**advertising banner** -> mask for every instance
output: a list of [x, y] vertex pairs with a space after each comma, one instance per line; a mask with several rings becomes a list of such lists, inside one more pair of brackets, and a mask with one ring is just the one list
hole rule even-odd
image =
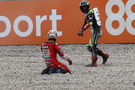
[[[36, 0], [32, 1], [8, 1], [0, 2], [0, 45], [28, 45], [39, 44], [48, 40], [47, 32], [50, 30], [57, 30], [58, 34], [57, 42], [61, 44], [80, 44], [87, 43], [89, 39], [90, 35], [90, 31], [89, 29], [84, 32], [84, 36], [80, 38], [77, 34], [77, 33], [81, 28], [83, 24], [84, 20], [84, 16], [81, 12], [79, 6], [79, 4], [81, 0]], [[100, 16], [102, 23], [102, 28], [103, 34], [99, 42], [102, 43], [135, 43], [135, 0], [89, 0], [90, 2], [90, 7], [93, 8], [97, 7], [99, 11]]]

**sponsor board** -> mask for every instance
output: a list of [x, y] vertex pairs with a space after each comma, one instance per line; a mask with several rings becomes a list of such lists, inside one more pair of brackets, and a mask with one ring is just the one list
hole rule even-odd
[[[61, 44], [76, 44], [87, 43], [89, 39], [90, 35], [90, 30], [85, 31], [84, 33], [84, 37], [80, 37], [76, 34], [80, 29], [84, 21], [84, 16], [79, 9], [79, 2], [82, 0], [48, 0], [42, 1], [44, 0], [39, 1], [33, 0], [35, 1], [10, 1], [0, 2], [0, 45], [26, 45], [39, 44], [42, 42], [47, 41], [47, 32], [50, 30], [57, 30], [59, 35], [57, 41]], [[100, 17], [102, 22], [102, 29], [103, 33], [102, 37], [99, 42], [102, 43], [135, 43], [135, 39], [134, 41], [135, 35], [135, 0], [89, 0], [92, 8], [97, 7], [99, 10]]]

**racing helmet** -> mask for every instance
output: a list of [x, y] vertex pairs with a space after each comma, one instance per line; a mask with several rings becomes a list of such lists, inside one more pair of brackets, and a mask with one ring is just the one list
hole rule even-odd
[[48, 35], [49, 39], [47, 40], [55, 40], [56, 42], [57, 32], [56, 30], [50, 30], [48, 33]]
[[88, 0], [82, 0], [80, 3], [80, 9], [83, 13], [87, 14], [89, 10], [90, 6], [90, 4]]

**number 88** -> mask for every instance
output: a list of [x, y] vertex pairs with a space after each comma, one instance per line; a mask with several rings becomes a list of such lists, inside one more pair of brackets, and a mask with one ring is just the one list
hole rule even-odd
[[[106, 5], [106, 13], [108, 17], [106, 21], [106, 27], [108, 32], [112, 35], [120, 35], [124, 30], [126, 26], [127, 31], [131, 34], [134, 35], [135, 35], [135, 30], [131, 23], [135, 20], [135, 13], [132, 12], [131, 7], [135, 4], [135, 0], [128, 0], [128, 2], [126, 4], [126, 9], [123, 2], [121, 1], [123, 0], [109, 0]], [[117, 13], [113, 13], [111, 9], [113, 5], [117, 5], [119, 7], [119, 11]], [[114, 21], [118, 21], [120, 25], [119, 26], [117, 29], [114, 29], [112, 26], [112, 22]], [[126, 20], [126, 23], [125, 21], [123, 17], [123, 16], [126, 11], [126, 15], [128, 16]]]

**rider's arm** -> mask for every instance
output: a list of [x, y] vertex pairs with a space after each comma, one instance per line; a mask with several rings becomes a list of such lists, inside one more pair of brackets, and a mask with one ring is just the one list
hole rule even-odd
[[58, 53], [58, 54], [61, 58], [65, 60], [71, 65], [72, 64], [72, 60], [69, 59], [71, 58], [66, 57], [62, 51], [61, 50], [59, 46], [57, 45], [56, 44], [55, 48]]
[[85, 31], [85, 28], [84, 28], [87, 23], [86, 20], [86, 19], [85, 17], [84, 23], [81, 29], [82, 32]]
[[57, 52], [60, 57], [65, 55], [64, 54], [63, 52], [62, 52], [60, 47], [58, 47], [60, 46], [56, 44], [55, 47], [56, 52]]
[[87, 23], [85, 19], [85, 22], [82, 28], [82, 31], [84, 31], [88, 28], [93, 25], [93, 23], [94, 13], [91, 13], [87, 15], [87, 20], [88, 18]]

